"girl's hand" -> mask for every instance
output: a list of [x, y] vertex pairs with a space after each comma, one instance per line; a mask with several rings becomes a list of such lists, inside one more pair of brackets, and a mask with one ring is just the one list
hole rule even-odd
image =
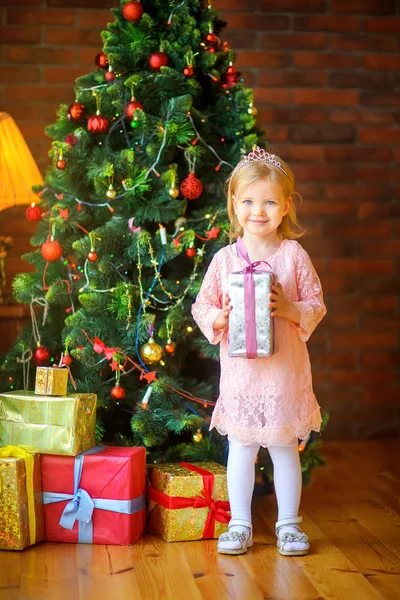
[[230, 304], [229, 294], [226, 291], [223, 297], [222, 309], [220, 314], [214, 322], [213, 325], [213, 329], [222, 329], [226, 328], [229, 324], [229, 314], [233, 308]]
[[271, 309], [271, 316], [276, 317], [283, 317], [288, 318], [291, 313], [292, 303], [286, 298], [284, 294], [282, 285], [278, 282], [271, 286], [272, 291], [269, 295], [270, 301], [268, 305]]

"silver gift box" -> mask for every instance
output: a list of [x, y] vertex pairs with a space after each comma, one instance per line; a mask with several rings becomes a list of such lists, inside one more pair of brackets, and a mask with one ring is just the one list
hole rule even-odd
[[[274, 352], [274, 320], [271, 316], [271, 310], [268, 306], [270, 299], [271, 287], [274, 283], [274, 276], [272, 272], [257, 271], [253, 271], [252, 275], [255, 287], [256, 353], [256, 357], [270, 357]], [[245, 276], [243, 272], [234, 272], [229, 275], [229, 295], [232, 307], [229, 317], [228, 353], [230, 357], [238, 357], [247, 358], [246, 345], [245, 313], [246, 309], [244, 288]]]

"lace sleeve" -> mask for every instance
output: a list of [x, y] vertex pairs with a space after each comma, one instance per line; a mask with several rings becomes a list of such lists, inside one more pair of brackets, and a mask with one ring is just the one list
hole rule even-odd
[[219, 343], [226, 329], [214, 331], [213, 324], [221, 312], [222, 306], [222, 293], [219, 267], [217, 257], [214, 256], [205, 275], [201, 288], [195, 302], [192, 306], [192, 314], [194, 319], [205, 336], [211, 344], [215, 345]]
[[299, 308], [301, 315], [299, 324], [293, 323], [297, 330], [302, 341], [307, 342], [315, 328], [327, 312], [324, 302], [322, 289], [320, 280], [308, 254], [301, 246], [297, 252], [296, 261], [296, 278], [299, 301], [292, 303]]

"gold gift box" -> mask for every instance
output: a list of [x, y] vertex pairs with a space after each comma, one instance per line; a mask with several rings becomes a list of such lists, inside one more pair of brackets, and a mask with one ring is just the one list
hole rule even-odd
[[36, 368], [35, 389], [35, 394], [44, 395], [63, 396], [67, 396], [68, 372], [68, 368], [52, 367], [44, 367], [40, 366]]
[[44, 454], [54, 454], [74, 456], [95, 446], [96, 394], [73, 393], [62, 397], [48, 396], [39, 396], [29, 391], [15, 391], [0, 394], [0, 445], [12, 444], [21, 446], [27, 450]]
[[[194, 507], [174, 509], [166, 508], [149, 499], [147, 523], [149, 531], [167, 541], [186, 541], [202, 539], [209, 511], [209, 507], [199, 508]], [[202, 495], [203, 487], [203, 477], [198, 473], [190, 470], [178, 463], [149, 465], [147, 469], [148, 485], [170, 497], [196, 498]], [[193, 463], [193, 465], [213, 473], [214, 477], [214, 484], [212, 496], [213, 501], [228, 501], [226, 470], [224, 466], [214, 462]], [[227, 524], [215, 521], [214, 530], [214, 539], [227, 530]]]
[[0, 550], [20, 550], [44, 539], [44, 524], [42, 500], [42, 492], [40, 470], [40, 455], [34, 454], [33, 483], [35, 523], [33, 525], [34, 539], [31, 539], [28, 504], [28, 496], [25, 465], [23, 458], [0, 458]]

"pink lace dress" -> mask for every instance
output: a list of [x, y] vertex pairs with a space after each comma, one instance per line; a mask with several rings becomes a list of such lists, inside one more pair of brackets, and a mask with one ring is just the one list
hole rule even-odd
[[[228, 356], [228, 328], [214, 332], [213, 325], [221, 310], [223, 294], [228, 291], [228, 277], [230, 272], [242, 270], [248, 263], [236, 252], [236, 244], [226, 246], [215, 254], [207, 271], [192, 311], [195, 321], [211, 344], [220, 343], [220, 364], [221, 368], [220, 393], [212, 416], [210, 429], [215, 428], [222, 434], [235, 438], [245, 445], [258, 443], [265, 448], [274, 443], [287, 443], [295, 436], [304, 440], [312, 430], [319, 431], [321, 422], [320, 408], [313, 391], [311, 369], [306, 342], [326, 312], [320, 281], [308, 254], [297, 241], [287, 239], [282, 241], [277, 251], [267, 259], [283, 288], [286, 297], [297, 305], [301, 313], [300, 325], [295, 324], [282, 317], [275, 317], [275, 352], [271, 357], [250, 359]], [[260, 264], [257, 269], [261, 270], [268, 269], [267, 265]]]

